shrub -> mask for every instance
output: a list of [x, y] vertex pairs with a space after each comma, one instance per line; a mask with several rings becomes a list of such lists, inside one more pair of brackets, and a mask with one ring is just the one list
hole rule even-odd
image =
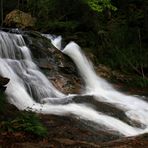
[[13, 119], [6, 121], [2, 121], [0, 125], [0, 129], [3, 131], [10, 131], [14, 132], [18, 131], [22, 131], [36, 135], [40, 137], [45, 137], [47, 135], [47, 131], [45, 127], [41, 123], [38, 118], [36, 114], [31, 112], [20, 112], [18, 116], [14, 119]]

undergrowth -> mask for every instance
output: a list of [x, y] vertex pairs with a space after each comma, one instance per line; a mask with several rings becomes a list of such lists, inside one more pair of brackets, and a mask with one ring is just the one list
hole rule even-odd
[[36, 135], [40, 137], [45, 137], [47, 134], [47, 130], [39, 120], [36, 114], [31, 112], [23, 112], [19, 113], [19, 116], [13, 119], [5, 121], [2, 121], [0, 125], [0, 129], [1, 131], [16, 132], [21, 131], [29, 133]]

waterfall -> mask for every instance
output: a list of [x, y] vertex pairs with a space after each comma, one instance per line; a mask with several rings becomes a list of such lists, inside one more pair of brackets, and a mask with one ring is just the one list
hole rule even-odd
[[80, 72], [80, 73], [86, 84], [86, 93], [94, 95], [96, 100], [109, 103], [120, 109], [122, 109], [129, 118], [136, 121], [148, 126], [148, 103], [136, 97], [126, 95], [121, 93], [117, 91], [106, 81], [100, 77], [96, 74], [92, 65], [85, 56], [80, 49], [80, 48], [76, 43], [72, 42], [71, 42], [64, 48], [63, 53], [64, 53], [71, 57], [76, 64]]
[[[66, 96], [59, 91], [58, 91], [39, 70], [39, 69], [32, 60], [31, 54], [30, 51], [26, 45], [21, 35], [2, 32], [0, 32], [0, 40], [1, 44], [0, 49], [0, 74], [11, 79], [10, 84], [7, 89], [6, 92], [11, 98], [10, 100], [11, 102], [15, 102], [15, 105], [21, 109], [23, 104], [24, 108], [28, 107], [25, 102], [29, 97], [31, 101], [33, 96], [37, 102], [41, 102], [43, 100], [42, 99], [50, 97], [51, 98], [64, 97]], [[24, 102], [21, 106], [21, 103], [17, 106], [16, 96], [19, 102], [22, 96], [27, 99], [22, 99]], [[21, 107], [18, 106], [20, 105]]]
[[[148, 120], [147, 116], [147, 112], [148, 104], [145, 102], [135, 97], [125, 95], [121, 93], [116, 91], [113, 87], [104, 80], [98, 76], [96, 74], [92, 66], [85, 56], [81, 51], [80, 47], [76, 43], [72, 42], [67, 45], [62, 51], [73, 59], [77, 66], [83, 79], [84, 79], [86, 87], [86, 94], [94, 95], [96, 100], [102, 102], [107, 102], [114, 105], [116, 107], [122, 109], [125, 113], [131, 120], [135, 120], [145, 125], [145, 129], [133, 127], [122, 121], [114, 117], [112, 117], [96, 110], [92, 107], [84, 103], [77, 103], [73, 101], [74, 95], [67, 96], [55, 88], [52, 84], [40, 70], [34, 62], [32, 58], [31, 53], [29, 49], [26, 45], [21, 35], [7, 33], [0, 31], [0, 75], [10, 78], [10, 81], [7, 86], [6, 93], [8, 101], [14, 105], [21, 110], [30, 110], [38, 113], [60, 115], [60, 116], [65, 115], [63, 116], [75, 115], [73, 116], [88, 121], [93, 122], [104, 127], [107, 131], [115, 131], [121, 133], [122, 135], [129, 136], [137, 135], [142, 133], [147, 132]], [[61, 39], [60, 37], [55, 40], [51, 38], [55, 47], [61, 49]]]

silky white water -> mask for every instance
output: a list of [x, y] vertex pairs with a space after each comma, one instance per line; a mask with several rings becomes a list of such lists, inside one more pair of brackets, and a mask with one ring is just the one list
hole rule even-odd
[[147, 126], [148, 126], [148, 103], [135, 97], [126, 95], [121, 93], [117, 91], [103, 79], [96, 75], [96, 74], [92, 66], [84, 55], [81, 51], [79, 46], [76, 43], [72, 42], [71, 42], [64, 48], [63, 52], [72, 58], [76, 64], [80, 72], [80, 73], [86, 84], [86, 90], [88, 94], [92, 94], [95, 96], [96, 100], [110, 103], [114, 105], [116, 107], [125, 111], [126, 115], [130, 118]]
[[[8, 83], [6, 91], [7, 97], [9, 102], [15, 105], [18, 109], [23, 110], [31, 110], [36, 112], [45, 114], [66, 115], [73, 115], [81, 119], [87, 120], [104, 126], [104, 129], [111, 131], [116, 131], [126, 136], [130, 136], [137, 135], [142, 133], [147, 132], [147, 128], [136, 128], [129, 125], [120, 120], [97, 111], [84, 103], [76, 103], [74, 102], [70, 103], [71, 101], [68, 104], [68, 100], [72, 100], [73, 95], [68, 96], [62, 93], [55, 88], [49, 81], [44, 74], [40, 72], [39, 68], [35, 64], [32, 59], [30, 51], [26, 45], [21, 35], [5, 33], [6, 32], [0, 32], [0, 75], [10, 78], [10, 82]], [[79, 47], [76, 43], [72, 42], [67, 45], [64, 49], [63, 52], [68, 55], [73, 59], [77, 66], [80, 72], [82, 77], [85, 81], [86, 85], [86, 93], [93, 94], [98, 101], [103, 101], [108, 102], [116, 106], [116, 107], [124, 110], [128, 117], [139, 122], [139, 123], [143, 123], [146, 127], [148, 126], [147, 110], [148, 104], [140, 99], [130, 96], [124, 95], [118, 92], [110, 86], [107, 82], [96, 75], [91, 65], [86, 58], [83, 53], [82, 54]], [[61, 45], [60, 38], [54, 41], [55, 46], [60, 49]], [[62, 105], [60, 102], [67, 101], [67, 103]], [[53, 103], [56, 102], [56, 104]]]

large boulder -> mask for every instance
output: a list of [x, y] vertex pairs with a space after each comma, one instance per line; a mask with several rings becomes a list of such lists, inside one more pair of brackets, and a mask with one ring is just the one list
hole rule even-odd
[[5, 25], [9, 27], [15, 27], [24, 29], [25, 28], [30, 28], [34, 27], [36, 19], [34, 18], [29, 14], [19, 10], [14, 10], [12, 11], [8, 14], [6, 16], [4, 22]]
[[80, 93], [81, 91], [82, 81], [79, 75], [76, 67], [72, 60], [57, 49], [51, 44], [50, 40], [43, 36], [38, 32], [32, 31], [25, 31], [23, 35], [24, 38], [27, 45], [30, 49], [34, 60], [35, 62], [41, 70], [42, 71], [46, 74], [47, 77], [57, 89], [63, 92], [68, 94], [71, 93]]

